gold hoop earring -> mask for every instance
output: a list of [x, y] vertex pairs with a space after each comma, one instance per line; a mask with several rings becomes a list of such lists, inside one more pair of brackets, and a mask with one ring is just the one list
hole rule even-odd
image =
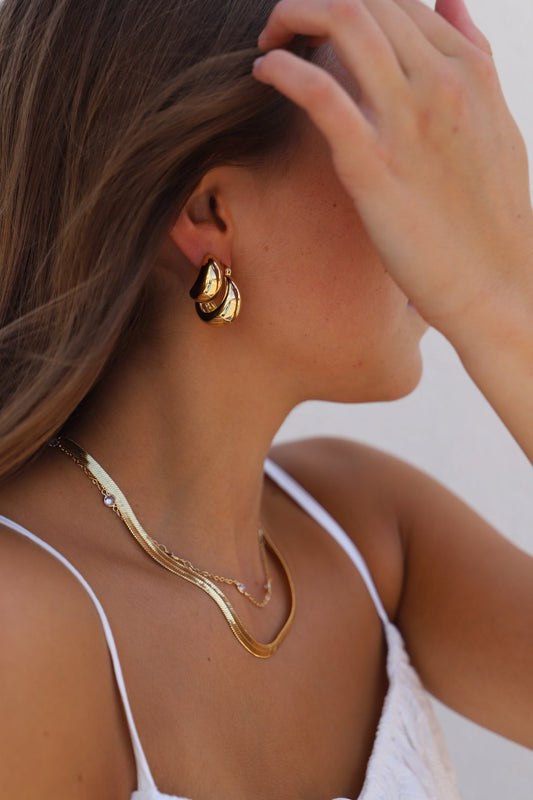
[[240, 293], [237, 286], [231, 277], [231, 268], [222, 266], [212, 255], [206, 255], [197, 279], [190, 291], [191, 298], [195, 300], [197, 313], [203, 321], [214, 325], [230, 324], [239, 316], [241, 301]]

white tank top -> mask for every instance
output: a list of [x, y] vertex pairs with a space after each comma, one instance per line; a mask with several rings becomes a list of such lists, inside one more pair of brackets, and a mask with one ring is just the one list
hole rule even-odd
[[[387, 646], [387, 671], [389, 684], [366, 773], [363, 789], [358, 797], [350, 800], [459, 800], [455, 784], [453, 769], [429, 699], [408, 659], [400, 632], [389, 620], [363, 558], [347, 534], [324, 508], [288, 474], [268, 459], [265, 463], [265, 473], [276, 483], [335, 539], [356, 567], [366, 585], [383, 625]], [[130, 732], [137, 770], [137, 787], [130, 800], [191, 800], [186, 798], [161, 793], [155, 784], [133, 718], [113, 634], [102, 606], [88, 583], [73, 565], [52, 547], [18, 524], [0, 515], [0, 523], [27, 537], [61, 561], [81, 583], [92, 600], [102, 622]]]

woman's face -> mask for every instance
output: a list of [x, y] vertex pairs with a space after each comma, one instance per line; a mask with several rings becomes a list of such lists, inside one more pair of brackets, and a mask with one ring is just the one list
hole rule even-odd
[[306, 120], [302, 124], [293, 154], [288, 160], [268, 170], [256, 171], [240, 216], [233, 253], [233, 272], [237, 281], [242, 276], [243, 311], [241, 323], [250, 345], [259, 347], [262, 361], [270, 359], [272, 368], [280, 374], [285, 367], [301, 397], [350, 402], [394, 399], [410, 392], [418, 383], [421, 373], [420, 339], [427, 327], [403, 293], [390, 278], [365, 231], [352, 201], [336, 176], [328, 147], [316, 129]]

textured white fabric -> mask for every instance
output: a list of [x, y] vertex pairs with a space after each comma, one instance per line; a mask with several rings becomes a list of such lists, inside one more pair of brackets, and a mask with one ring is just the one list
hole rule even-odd
[[[452, 766], [429, 700], [414, 669], [409, 662], [401, 635], [398, 630], [388, 619], [367, 567], [358, 550], [345, 532], [324, 508], [282, 469], [268, 459], [265, 463], [265, 472], [335, 539], [355, 565], [366, 585], [382, 621], [387, 643], [387, 670], [389, 685], [366, 774], [363, 788], [357, 800], [459, 800]], [[186, 798], [159, 793], [152, 776], [134, 722], [113, 635], [104, 611], [93, 591], [78, 570], [52, 547], [18, 524], [0, 515], [0, 523], [11, 528], [39, 545], [63, 563], [80, 582], [91, 598], [101, 619], [129, 726], [137, 766], [138, 788], [131, 796], [131, 800], [190, 800]]]

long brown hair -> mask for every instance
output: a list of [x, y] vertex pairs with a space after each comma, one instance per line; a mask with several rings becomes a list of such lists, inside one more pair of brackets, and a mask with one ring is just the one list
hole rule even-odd
[[262, 157], [289, 134], [289, 105], [277, 93], [253, 80], [250, 73], [258, 35], [272, 7], [271, 0], [6, 0], [0, 6], [0, 479], [25, 462], [63, 424], [97, 380], [132, 325], [162, 234], [208, 167]]

